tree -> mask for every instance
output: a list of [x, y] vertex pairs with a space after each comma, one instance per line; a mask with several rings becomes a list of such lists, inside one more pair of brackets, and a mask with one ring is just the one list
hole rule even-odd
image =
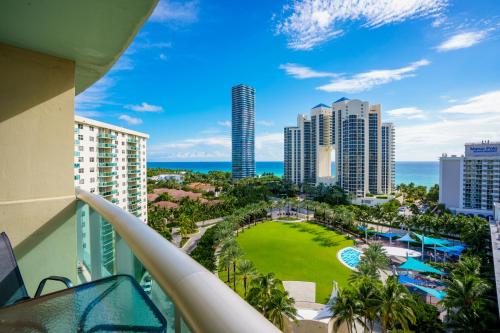
[[376, 302], [374, 306], [376, 307], [380, 322], [382, 326], [382, 332], [387, 332], [392, 329], [397, 325], [401, 326], [407, 332], [410, 324], [415, 324], [416, 318], [413, 309], [415, 303], [406, 287], [400, 284], [395, 276], [391, 276], [386, 281], [380, 292], [380, 298]]
[[387, 268], [389, 264], [389, 259], [386, 255], [385, 251], [382, 246], [383, 245], [376, 243], [372, 243], [374, 244], [369, 244], [368, 248], [364, 252], [361, 262], [365, 263], [372, 271], [375, 271], [378, 277], [378, 270]]
[[[241, 256], [241, 250], [238, 244], [234, 238], [228, 238], [222, 243], [220, 251], [220, 257], [222, 258], [223, 266], [227, 271], [227, 282], [230, 283], [230, 273], [231, 263], [233, 266], [233, 273], [235, 273], [236, 260]], [[234, 281], [233, 282], [233, 289], [235, 289], [235, 281], [236, 277], [233, 276]]]
[[248, 280], [253, 278], [255, 276], [256, 272], [255, 267], [254, 267], [252, 262], [248, 260], [243, 260], [238, 263], [238, 274], [242, 277], [244, 289], [244, 297], [248, 296], [247, 295], [247, 286]]
[[353, 290], [349, 289], [343, 289], [339, 290], [336, 301], [331, 307], [331, 312], [334, 313], [335, 322], [333, 324], [333, 331], [337, 332], [343, 324], [346, 324], [348, 332], [349, 333], [353, 332], [353, 327], [357, 322], [364, 325], [364, 321], [360, 318], [360, 314], [362, 311], [362, 304], [358, 298]]
[[482, 332], [486, 330], [488, 321], [486, 319], [488, 314], [486, 310], [489, 302], [487, 298], [490, 287], [484, 280], [472, 274], [468, 274], [452, 273], [451, 280], [448, 285], [447, 290], [447, 294], [443, 302], [448, 311], [447, 322], [448, 326], [456, 332]]
[[280, 280], [275, 277], [274, 273], [270, 273], [266, 274], [262, 274], [252, 280], [251, 284], [251, 288], [247, 296], [247, 301], [255, 308], [260, 312], [265, 315], [270, 301], [272, 291], [282, 284]]
[[359, 300], [360, 304], [359, 314], [363, 317], [363, 326], [366, 332], [368, 329], [371, 333], [373, 331], [374, 323], [376, 319], [377, 311], [376, 305], [377, 301], [380, 297], [381, 284], [380, 280], [365, 276], [357, 280], [354, 285], [355, 296]]
[[462, 241], [466, 243], [469, 247], [468, 252], [476, 255], [484, 253], [484, 248], [489, 238], [489, 226], [487, 221], [481, 218], [477, 217], [473, 217], [468, 219], [464, 225], [461, 230], [461, 237]]
[[416, 319], [415, 324], [410, 324], [409, 328], [412, 332], [419, 333], [444, 333], [444, 327], [443, 323], [439, 317], [439, 312], [435, 306], [428, 304], [424, 301], [420, 295], [414, 294], [412, 296], [415, 303], [413, 307], [414, 314]]
[[284, 317], [285, 315], [292, 320], [296, 320], [297, 311], [294, 305], [295, 304], [294, 299], [289, 297], [288, 292], [279, 290], [280, 289], [274, 289], [271, 293], [270, 301], [267, 307], [266, 316], [271, 322], [281, 330], [285, 329], [284, 328]]

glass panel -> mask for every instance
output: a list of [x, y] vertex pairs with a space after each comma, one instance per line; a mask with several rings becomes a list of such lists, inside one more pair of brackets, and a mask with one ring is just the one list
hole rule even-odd
[[167, 320], [167, 333], [191, 332], [181, 318], [176, 326], [175, 305], [146, 270], [123, 239], [115, 231], [112, 226], [86, 203], [77, 201], [78, 271], [79, 283], [87, 282], [118, 274], [126, 274], [133, 277]]

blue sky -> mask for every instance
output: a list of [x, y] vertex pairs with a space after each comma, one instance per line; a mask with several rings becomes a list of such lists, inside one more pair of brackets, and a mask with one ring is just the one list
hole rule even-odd
[[256, 160], [261, 161], [281, 161], [283, 157], [283, 126], [295, 125], [297, 113], [308, 113], [311, 107], [321, 102], [328, 104], [341, 97], [356, 98], [382, 105], [383, 119], [396, 124], [396, 160], [423, 161], [436, 160], [443, 152], [461, 154], [465, 142], [481, 140], [500, 140], [500, 2], [491, 0], [388, 0], [210, 1], [206, 0], [182, 1], [161, 0], [155, 11], [127, 50], [107, 75], [77, 98], [76, 109], [78, 114], [150, 134], [148, 161], [230, 161], [230, 91], [232, 84], [245, 83], [256, 88]]

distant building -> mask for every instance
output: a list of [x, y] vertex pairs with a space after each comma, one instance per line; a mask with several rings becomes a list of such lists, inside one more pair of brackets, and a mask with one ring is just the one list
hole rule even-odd
[[182, 182], [183, 180], [183, 174], [160, 174], [158, 175], [149, 177], [150, 180], [157, 181], [162, 180], [164, 181], [172, 179], [178, 182]]
[[[342, 98], [333, 103], [331, 107], [324, 104], [317, 105], [311, 109], [311, 117], [309, 121], [306, 115], [299, 115], [296, 127], [286, 127], [284, 131], [284, 176], [287, 181], [297, 184], [311, 183], [335, 184], [357, 197], [364, 197], [367, 193], [376, 194], [388, 194], [392, 192], [394, 187], [394, 166], [395, 136], [393, 123], [381, 123], [381, 105], [371, 105], [367, 102]], [[332, 155], [335, 161], [335, 178], [331, 173]]]
[[245, 85], [242, 84], [232, 87], [232, 175], [233, 179], [241, 179], [249, 177], [255, 177], [255, 130], [254, 126], [255, 112], [255, 89]]
[[465, 144], [465, 155], [460, 156], [443, 154], [440, 159], [439, 178], [439, 202], [455, 213], [471, 214], [475, 215], [492, 216], [494, 212], [495, 203], [500, 202], [500, 142], [494, 142], [484, 141], [480, 143], [469, 143]]
[[138, 217], [147, 223], [146, 176], [146, 146], [149, 135], [142, 133], [75, 115], [74, 134], [75, 143], [74, 182], [76, 188], [80, 188], [99, 195]]

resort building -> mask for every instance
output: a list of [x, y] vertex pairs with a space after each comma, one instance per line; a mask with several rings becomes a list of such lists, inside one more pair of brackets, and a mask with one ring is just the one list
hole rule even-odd
[[[342, 98], [333, 103], [331, 107], [324, 104], [320, 104], [312, 108], [310, 121], [305, 115], [299, 115], [297, 127], [285, 127], [284, 138], [285, 147], [284, 156], [285, 180], [296, 184], [313, 183], [336, 184], [349, 193], [357, 197], [364, 197], [367, 193], [376, 194], [388, 194], [393, 191], [394, 185], [395, 134], [393, 123], [382, 123], [380, 105], [370, 105], [367, 101], [353, 100]], [[335, 177], [331, 173], [332, 158], [335, 162]]]
[[456, 214], [467, 214], [487, 216], [492, 216], [494, 211], [494, 204], [500, 201], [500, 142], [483, 141], [479, 143], [469, 143], [465, 144], [465, 154], [461, 156], [443, 154], [440, 158], [439, 177], [439, 201]]
[[255, 177], [255, 113], [255, 88], [241, 84], [236, 86], [232, 87], [232, 175], [233, 179], [241, 179], [249, 177]]
[[[50, 0], [29, 2], [9, 0], [0, 2], [0, 74], [0, 232], [1, 281], [0, 318], [3, 332], [33, 331], [56, 332], [91, 331], [106, 329], [110, 331], [166, 331], [173, 332], [279, 332], [279, 330], [213, 274], [180, 250], [136, 216], [123, 209], [129, 202], [129, 174], [140, 174], [143, 167], [142, 155], [131, 151], [144, 151], [144, 135], [106, 126], [86, 124], [80, 130], [75, 122], [75, 97], [91, 87], [105, 75], [128, 47], [158, 4], [157, 0], [83, 1], [68, 1]], [[94, 136], [94, 152], [94, 163], [117, 163], [100, 169], [95, 165], [95, 193], [80, 187], [89, 185], [86, 180], [75, 187], [75, 163], [85, 164], [84, 169], [91, 167], [90, 157], [79, 163], [75, 151], [80, 152], [76, 128], [83, 136], [83, 153], [87, 154]], [[100, 195], [99, 182], [112, 182], [111, 188], [122, 191], [111, 196], [123, 200], [115, 204]], [[66, 277], [48, 283], [42, 294], [51, 294], [38, 297], [47, 277]], [[114, 254], [114, 260], [107, 261], [101, 249]], [[111, 178], [98, 179], [101, 172], [111, 172]], [[139, 165], [128, 165], [130, 155], [142, 156], [131, 161]], [[107, 226], [105, 238], [102, 233], [103, 225]], [[68, 289], [69, 279], [75, 287]], [[128, 138], [140, 140], [129, 143]]]
[[74, 134], [75, 140], [75, 159], [74, 166], [75, 174], [74, 179], [76, 187], [101, 196], [138, 217], [146, 223], [147, 219], [147, 206], [146, 151], [146, 146], [149, 135], [109, 124], [78, 116], [75, 116]]

